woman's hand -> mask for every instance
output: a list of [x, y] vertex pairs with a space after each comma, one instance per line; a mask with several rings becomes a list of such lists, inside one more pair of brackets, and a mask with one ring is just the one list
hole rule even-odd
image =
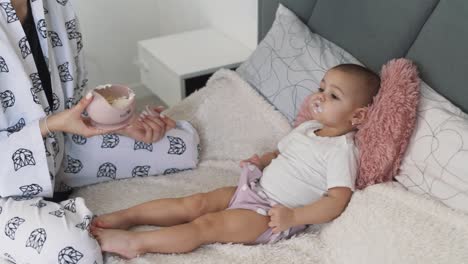
[[174, 120], [160, 113], [164, 109], [160, 107], [147, 107], [140, 115], [138, 119], [133, 122], [128, 126], [118, 131], [118, 133], [136, 140], [144, 142], [148, 144], [159, 141], [169, 129], [175, 128], [176, 124]]
[[[40, 123], [41, 134], [44, 136], [48, 133], [47, 129], [52, 132], [59, 131], [74, 134], [80, 135], [86, 137], [91, 137], [97, 135], [109, 133], [113, 132], [116, 130], [108, 129], [100, 129], [95, 127], [90, 124], [90, 118], [82, 116], [83, 112], [92, 100], [93, 95], [89, 92], [79, 103], [72, 108], [63, 111], [49, 116], [46, 120], [42, 119]], [[47, 121], [47, 128], [45, 124]]]
[[270, 221], [267, 225], [272, 228], [272, 232], [275, 234], [281, 232], [290, 228], [294, 226], [295, 221], [294, 218], [295, 218], [293, 209], [284, 206], [278, 205], [274, 205], [273, 208], [269, 210], [268, 214], [270, 217]]

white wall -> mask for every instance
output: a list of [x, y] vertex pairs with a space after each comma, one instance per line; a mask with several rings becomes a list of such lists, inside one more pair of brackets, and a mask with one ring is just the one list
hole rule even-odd
[[172, 34], [208, 26], [213, 26], [224, 32], [229, 36], [240, 41], [252, 49], [256, 46], [257, 38], [257, 0], [137, 0], [133, 1], [119, 0], [95, 0], [91, 1], [81, 0], [72, 0], [80, 21], [81, 28], [83, 35], [89, 75], [89, 87], [93, 87], [99, 84], [112, 83], [121, 83], [138, 88], [140, 84], [140, 76], [135, 62], [137, 53], [137, 41], [163, 35]]
[[173, 34], [209, 26], [207, 20], [202, 17], [201, 10], [200, 0], [157, 0], [158, 4], [158, 11], [156, 15], [158, 16], [159, 35], [164, 35]]
[[257, 44], [257, 27], [258, 9], [256, 0], [199, 0], [200, 6], [201, 18], [207, 20], [210, 25], [222, 31], [227, 35], [242, 42], [246, 46], [253, 50]]

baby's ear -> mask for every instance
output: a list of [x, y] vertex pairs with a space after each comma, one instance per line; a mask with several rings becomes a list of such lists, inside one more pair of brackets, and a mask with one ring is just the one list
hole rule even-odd
[[351, 119], [351, 123], [353, 127], [356, 127], [364, 123], [366, 120], [367, 119], [368, 107], [362, 107], [360, 108], [356, 108], [358, 109], [354, 110], [353, 115]]

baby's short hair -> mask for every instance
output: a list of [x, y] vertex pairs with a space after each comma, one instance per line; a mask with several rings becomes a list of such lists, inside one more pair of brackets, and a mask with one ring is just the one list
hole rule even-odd
[[368, 84], [364, 87], [367, 91], [366, 95], [368, 95], [364, 100], [364, 105], [368, 105], [371, 104], [374, 97], [377, 94], [380, 87], [380, 78], [378, 74], [367, 68], [357, 64], [348, 63], [346, 64], [341, 64], [331, 68], [334, 69], [353, 74], [357, 75], [362, 78], [364, 78], [366, 83]]

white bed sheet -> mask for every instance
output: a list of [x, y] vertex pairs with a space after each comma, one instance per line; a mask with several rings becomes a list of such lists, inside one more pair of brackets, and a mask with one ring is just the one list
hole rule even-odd
[[[231, 244], [227, 245], [215, 244], [202, 247], [189, 254], [175, 255], [147, 254], [127, 262], [113, 255], [106, 254], [106, 263], [303, 263], [462, 263], [468, 259], [468, 216], [427, 198], [410, 193], [396, 184], [389, 183], [376, 185], [355, 193], [346, 211], [332, 223], [314, 227], [298, 237], [271, 245], [244, 246]], [[211, 78], [206, 87], [192, 95], [168, 111], [168, 115], [178, 119], [189, 120], [199, 132], [202, 147], [200, 164], [198, 169], [171, 175], [131, 179], [105, 183], [81, 188], [73, 194], [84, 197], [90, 209], [99, 214], [116, 210], [156, 198], [185, 196], [195, 192], [205, 191], [236, 183], [239, 172], [238, 161], [255, 153], [259, 153], [274, 149], [279, 139], [291, 129], [286, 119], [270, 105], [233, 71], [220, 70]]]

